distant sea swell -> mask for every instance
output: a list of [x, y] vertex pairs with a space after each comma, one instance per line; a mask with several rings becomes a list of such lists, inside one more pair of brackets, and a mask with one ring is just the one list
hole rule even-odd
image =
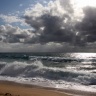
[[92, 91], [96, 91], [96, 54], [94, 53], [29, 53], [31, 54], [25, 53], [1, 53], [0, 56], [0, 79], [3, 80], [15, 81], [17, 82], [33, 84], [33, 83], [39, 85], [48, 87], [69, 88], [76, 88], [77, 85], [83, 89]]

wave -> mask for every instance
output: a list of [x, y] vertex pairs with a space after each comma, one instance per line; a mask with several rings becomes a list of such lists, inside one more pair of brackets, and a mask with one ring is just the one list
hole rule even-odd
[[5, 53], [7, 54], [1, 54], [0, 52], [0, 59], [8, 59], [12, 60], [10, 59], [19, 60], [28, 60], [35, 61], [36, 59], [41, 60], [51, 61], [56, 62], [66, 62], [64, 63], [69, 62], [75, 62], [73, 61], [78, 62], [85, 62], [83, 61], [90, 62], [96, 62], [96, 59], [94, 58], [85, 58], [87, 59], [83, 58], [77, 58], [65, 56], [60, 55], [62, 56], [57, 56], [59, 55], [56, 56], [52, 55], [54, 56], [48, 55], [49, 56], [43, 55], [39, 55], [41, 54], [37, 55], [25, 54], [15, 54], [17, 53], [13, 54], [12, 53], [10, 54]]
[[63, 67], [64, 68], [50, 67], [44, 66], [44, 64], [39, 60], [37, 60], [30, 63], [26, 62], [20, 62], [16, 61], [9, 63], [4, 63], [2, 64], [1, 62], [0, 66], [2, 66], [0, 70], [0, 76], [4, 76], [17, 77], [33, 78], [34, 77], [41, 77], [51, 80], [62, 80], [70, 82], [76, 82], [81, 84], [90, 85], [96, 85], [96, 74], [92, 73], [87, 73], [82, 71], [74, 70], [69, 69], [69, 70]]
[[85, 88], [85, 90], [95, 90], [96, 93], [96, 56], [90, 56], [92, 57], [83, 54], [76, 56], [76, 54], [61, 54], [60, 52], [60, 55], [53, 54], [37, 53], [32, 54], [27, 53], [29, 54], [21, 53], [12, 54], [8, 53], [8, 54], [3, 53], [5, 54], [0, 54], [0, 80], [4, 80], [15, 81], [21, 83], [33, 84], [43, 86], [60, 88], [64, 88], [68, 87], [69, 90], [70, 88], [74, 89], [78, 87], [78, 89], [82, 89], [84, 92], [83, 88]]

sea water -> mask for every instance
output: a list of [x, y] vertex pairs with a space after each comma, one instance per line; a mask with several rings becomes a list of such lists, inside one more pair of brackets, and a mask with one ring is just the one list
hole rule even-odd
[[0, 80], [4, 80], [17, 82], [20, 83], [36, 85], [46, 87], [58, 88], [63, 89], [72, 89], [94, 92], [96, 92], [96, 53], [0, 53]]

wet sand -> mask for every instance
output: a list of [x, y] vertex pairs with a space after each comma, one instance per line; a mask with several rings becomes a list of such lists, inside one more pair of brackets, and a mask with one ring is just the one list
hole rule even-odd
[[48, 88], [37, 86], [25, 84], [21, 84], [7, 81], [0, 81], [0, 96], [96, 96], [96, 93], [94, 92], [95, 93], [91, 92], [86, 92], [75, 90], [68, 90], [58, 89], [52, 88]]
[[71, 95], [67, 95], [69, 94], [60, 91], [56, 91], [56, 90], [50, 88], [46, 88], [34, 86], [22, 84], [14, 83], [14, 82], [0, 81], [0, 96], [73, 96]]

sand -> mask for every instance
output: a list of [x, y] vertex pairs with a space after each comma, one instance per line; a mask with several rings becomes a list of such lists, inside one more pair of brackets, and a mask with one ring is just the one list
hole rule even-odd
[[49, 89], [46, 88], [33, 86], [21, 84], [11, 82], [1, 81], [0, 82], [0, 96], [71, 96], [73, 95], [68, 95], [68, 94], [63, 92], [57, 91], [53, 89], [47, 88]]
[[88, 92], [77, 90], [64, 90], [52, 88], [48, 88], [37, 86], [25, 84], [21, 84], [13, 82], [5, 81], [0, 81], [0, 96], [96, 96], [96, 92]]

